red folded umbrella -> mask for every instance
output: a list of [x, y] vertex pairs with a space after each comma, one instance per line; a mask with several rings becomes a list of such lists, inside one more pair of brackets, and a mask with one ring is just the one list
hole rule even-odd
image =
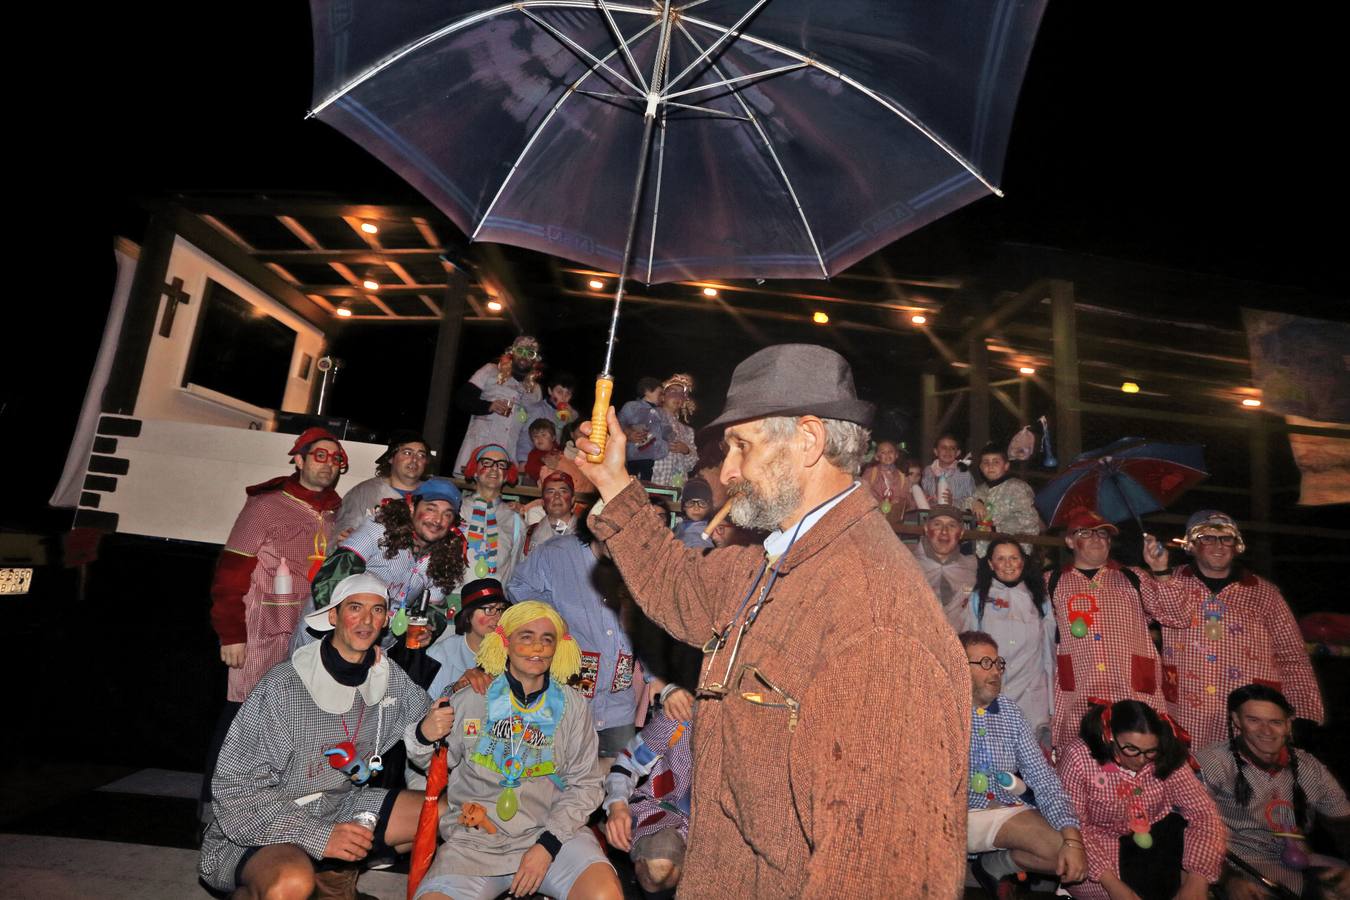
[[448, 782], [447, 752], [445, 743], [439, 742], [434, 752], [427, 773], [424, 804], [420, 812], [410, 858], [407, 897], [412, 900], [423, 876], [429, 869], [436, 852], [439, 820], [438, 798]]

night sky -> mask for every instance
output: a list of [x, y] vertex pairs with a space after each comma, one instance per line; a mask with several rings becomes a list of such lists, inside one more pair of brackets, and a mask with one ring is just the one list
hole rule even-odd
[[[1250, 17], [1227, 7], [1166, 3], [1087, 3], [1059, 0], [1048, 7], [1025, 80], [1002, 185], [1008, 197], [984, 199], [921, 232], [926, 241], [973, 248], [1011, 240], [1305, 288], [1342, 299], [1346, 294], [1342, 218], [1350, 192], [1340, 171], [1343, 97], [1337, 24], [1295, 12]], [[307, 7], [297, 2], [206, 4], [150, 2], [78, 12], [78, 27], [58, 22], [33, 77], [43, 85], [25, 130], [40, 198], [31, 207], [53, 217], [39, 237], [54, 247], [43, 272], [60, 275], [60, 303], [26, 303], [39, 319], [21, 326], [62, 336], [59, 351], [16, 357], [24, 377], [5, 377], [0, 431], [41, 435], [56, 452], [42, 456], [24, 497], [4, 510], [3, 525], [51, 520], [40, 512], [56, 479], [102, 327], [113, 276], [108, 244], [116, 233], [138, 240], [145, 220], [136, 198], [182, 191], [335, 192], [350, 200], [418, 201], [398, 178], [325, 124], [302, 119], [310, 101], [311, 42]], [[1328, 317], [1345, 317], [1345, 308], [1327, 307]]]

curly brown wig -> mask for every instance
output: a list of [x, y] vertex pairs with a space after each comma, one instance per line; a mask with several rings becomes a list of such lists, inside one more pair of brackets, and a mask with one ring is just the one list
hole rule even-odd
[[[431, 556], [427, 571], [428, 578], [448, 596], [460, 581], [465, 567], [466, 551], [465, 539], [456, 527], [452, 527], [444, 540], [432, 544], [430, 550]], [[411, 505], [401, 500], [390, 500], [381, 506], [375, 516], [375, 521], [384, 527], [384, 536], [378, 542], [383, 549], [386, 559], [393, 559], [403, 550], [413, 551], [415, 545]]]

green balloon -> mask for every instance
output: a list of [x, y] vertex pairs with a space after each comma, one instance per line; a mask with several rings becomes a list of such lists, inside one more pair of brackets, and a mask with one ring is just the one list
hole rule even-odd
[[1150, 849], [1153, 845], [1153, 839], [1150, 832], [1135, 832], [1133, 835], [1133, 840], [1136, 845], [1142, 849]]
[[480, 558], [475, 562], [474, 569], [475, 576], [480, 579], [485, 578], [490, 574], [490, 567], [485, 559]]
[[884, 500], [880, 505], [880, 509], [883, 515], [887, 515], [891, 512], [892, 506], [889, 500]]
[[507, 821], [514, 817], [518, 810], [518, 799], [514, 788], [506, 787], [499, 796], [497, 801], [496, 808], [499, 820], [503, 821]]
[[988, 775], [985, 773], [976, 773], [971, 776], [971, 788], [976, 793], [983, 793], [987, 792], [989, 784]]
[[1076, 638], [1085, 638], [1088, 634], [1088, 627], [1086, 623], [1083, 619], [1079, 618], [1074, 620], [1070, 629], [1072, 635]]
[[400, 608], [394, 617], [390, 624], [390, 630], [393, 635], [397, 636], [401, 636], [406, 632], [408, 625], [408, 619], [405, 609]]

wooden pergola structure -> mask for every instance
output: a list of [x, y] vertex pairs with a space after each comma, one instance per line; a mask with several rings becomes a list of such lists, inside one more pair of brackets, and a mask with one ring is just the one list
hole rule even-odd
[[147, 204], [152, 213], [141, 246], [114, 373], [104, 396], [104, 412], [130, 415], [138, 392], [141, 367], [157, 323], [183, 301], [180, 287], [168, 282], [166, 271], [175, 235], [181, 236], [329, 335], [349, 322], [389, 325], [437, 323], [435, 362], [423, 433], [440, 437], [446, 432], [458, 348], [465, 324], [527, 328], [530, 320], [497, 247], [471, 247], [434, 207], [353, 203], [328, 198], [180, 196]]

